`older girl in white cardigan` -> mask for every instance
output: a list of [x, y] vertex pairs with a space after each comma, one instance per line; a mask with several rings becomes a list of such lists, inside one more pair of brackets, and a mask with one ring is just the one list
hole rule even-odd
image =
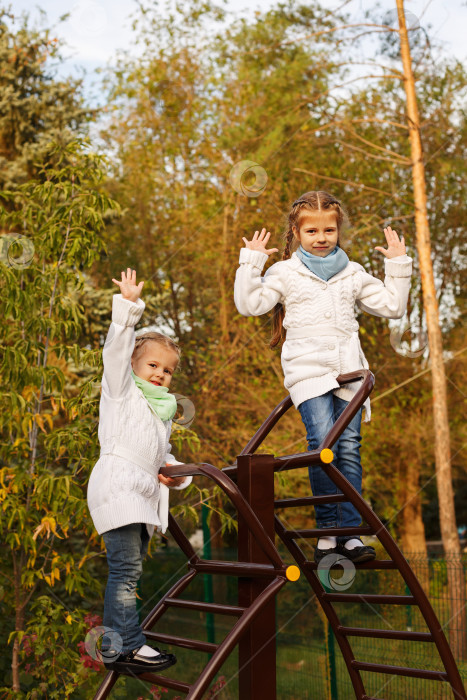
[[[260, 315], [274, 309], [272, 348], [285, 336], [281, 358], [285, 379], [284, 384], [301, 416], [306, 428], [309, 450], [316, 450], [356, 391], [356, 383], [340, 387], [336, 379], [341, 374], [369, 367], [360, 345], [354, 305], [374, 315], [393, 319], [402, 317], [406, 309], [413, 261], [407, 256], [404, 242], [390, 226], [384, 229], [388, 248], [376, 247], [385, 257], [385, 283], [366, 272], [360, 264], [350, 261], [340, 245], [340, 236], [348, 220], [344, 209], [338, 200], [324, 191], [304, 193], [292, 206], [285, 235], [286, 243], [282, 261], [272, 265], [262, 278], [261, 272], [269, 256], [277, 252], [277, 248], [267, 249], [270, 233], [256, 231], [251, 242], [244, 238], [245, 247], [240, 252], [240, 265], [236, 275], [234, 295], [237, 308], [242, 315]], [[361, 408], [333, 447], [336, 466], [361, 495], [362, 472], [360, 454], [362, 408]], [[329, 536], [318, 539], [314, 555], [316, 563], [329, 553], [339, 553], [358, 563], [375, 558], [375, 550], [353, 536]], [[317, 528], [352, 527], [361, 525], [361, 516], [350, 502], [322, 504], [315, 507]], [[320, 465], [308, 468], [313, 495], [327, 495], [339, 492]], [[370, 402], [368, 398], [364, 405], [366, 422], [370, 419]]]
[[98, 434], [101, 448], [100, 458], [94, 467], [89, 481], [87, 498], [91, 516], [98, 533], [104, 536], [109, 572], [105, 595], [103, 624], [108, 629], [100, 651], [107, 668], [130, 674], [161, 671], [176, 662], [175, 656], [148, 646], [140, 626], [136, 606], [136, 587], [142, 572], [142, 562], [155, 527], [165, 532], [168, 518], [168, 488], [186, 488], [193, 478], [168, 478], [158, 474], [161, 466], [178, 463], [170, 453], [169, 441], [172, 419], [176, 411], [176, 398], [167, 392], [180, 357], [179, 348], [171, 339], [159, 333], [147, 333], [135, 339], [135, 327], [146, 305], [140, 298], [143, 282], [136, 284], [136, 272], [128, 268], [127, 273], [123, 272], [121, 281], [113, 280], [122, 293], [113, 296], [112, 321], [103, 350], [103, 373]]

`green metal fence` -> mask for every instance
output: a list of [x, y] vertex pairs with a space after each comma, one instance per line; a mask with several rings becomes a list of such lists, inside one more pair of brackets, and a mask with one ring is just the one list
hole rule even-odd
[[[302, 576], [298, 582], [289, 584], [282, 589], [277, 601], [277, 664], [278, 696], [279, 700], [351, 700], [355, 697], [339, 647], [306, 579]], [[405, 554], [425, 588], [435, 611], [448, 639], [453, 630], [465, 639], [464, 616], [452, 617], [452, 603], [448, 594], [448, 571], [451, 566], [462, 570], [465, 584], [467, 565], [467, 557], [446, 559]], [[357, 660], [435, 670], [443, 668], [435, 647], [432, 643], [352, 637], [352, 646]], [[403, 606], [352, 604], [337, 604], [338, 614], [346, 626], [428, 631], [418, 608]], [[449, 699], [455, 697], [447, 684], [419, 679], [362, 672], [368, 695], [391, 700], [429, 700], [437, 698]], [[146, 564], [142, 583], [143, 615], [154, 605], [160, 594], [173, 584], [186, 569], [186, 559], [178, 550], [171, 548], [157, 552]], [[174, 610], [173, 615], [164, 622], [164, 631], [209, 641], [221, 641], [230, 627], [231, 622], [224, 617], [210, 616], [197, 612], [190, 615]], [[398, 571], [358, 570], [349, 592], [406, 594], [405, 585]], [[198, 577], [186, 591], [186, 597], [202, 600], [206, 595], [220, 603], [236, 604], [237, 582], [235, 578], [213, 576], [209, 585]], [[237, 677], [237, 658], [235, 653], [226, 663], [219, 675], [224, 676], [226, 685], [214, 696], [219, 700], [236, 700], [238, 696]], [[200, 665], [206, 662], [206, 654], [177, 649], [179, 672], [188, 683], [196, 677]], [[236, 551], [212, 552], [213, 558], [236, 559]], [[467, 680], [467, 659], [457, 658], [464, 684]], [[177, 694], [169, 693], [162, 696], [168, 700]]]

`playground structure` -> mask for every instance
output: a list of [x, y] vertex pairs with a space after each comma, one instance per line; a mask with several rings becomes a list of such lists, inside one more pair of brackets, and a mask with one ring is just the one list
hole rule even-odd
[[[285, 398], [273, 411], [239, 455], [235, 464], [220, 470], [209, 464], [189, 464], [161, 469], [161, 473], [170, 476], [206, 476], [219, 486], [238, 511], [238, 562], [208, 561], [199, 557], [173, 517], [169, 516], [169, 531], [187, 558], [189, 571], [166, 593], [141, 624], [147, 639], [188, 649], [205, 652], [211, 656], [193, 684], [161, 675], [147, 673], [136, 676], [141, 680], [186, 694], [187, 700], [201, 700], [219, 669], [238, 643], [239, 647], [239, 696], [241, 700], [276, 700], [275, 599], [284, 585], [297, 579], [301, 571], [307, 579], [327, 618], [341, 650], [357, 700], [384, 700], [367, 694], [360, 671], [413, 677], [448, 683], [456, 700], [467, 700], [458, 668], [440, 623], [420, 583], [392, 537], [374, 512], [332, 463], [332, 447], [374, 388], [374, 377], [370, 371], [361, 369], [336, 378], [340, 385], [362, 380], [359, 389], [317, 450], [280, 457], [255, 452], [292, 404], [290, 397]], [[355, 564], [358, 569], [395, 569], [403, 578], [411, 595], [381, 595], [350, 592], [329, 592], [322, 583], [316, 563], [308, 560], [297, 543], [297, 539], [318, 537], [324, 535], [375, 535], [391, 558]], [[349, 639], [360, 636], [434, 644], [444, 669], [438, 671], [363, 662], [356, 659]], [[343, 626], [333, 605], [338, 602], [417, 606], [427, 626], [427, 632], [349, 627]], [[216, 644], [156, 632], [153, 628], [168, 609], [172, 607], [236, 617], [237, 621], [221, 643]], [[367, 525], [356, 527], [298, 530], [287, 530], [274, 510], [350, 500], [357, 509]], [[274, 500], [274, 472], [306, 467], [319, 463], [341, 492], [333, 495]], [[238, 606], [189, 600], [179, 597], [198, 574], [221, 574], [238, 578]], [[120, 674], [112, 670], [105, 677], [94, 698], [100, 700], [108, 697]], [[276, 533], [297, 564], [286, 566], [275, 545]]]

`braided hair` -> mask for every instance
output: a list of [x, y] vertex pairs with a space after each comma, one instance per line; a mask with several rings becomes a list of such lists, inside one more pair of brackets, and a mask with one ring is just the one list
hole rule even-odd
[[[349, 219], [346, 211], [340, 202], [332, 195], [324, 191], [310, 191], [300, 196], [292, 205], [292, 207], [287, 217], [287, 224], [283, 234], [285, 245], [282, 260], [286, 260], [290, 258], [295, 249], [299, 247], [299, 241], [295, 235], [295, 230], [299, 233], [302, 215], [309, 211], [334, 211], [336, 215], [336, 219], [338, 232], [338, 245], [341, 245], [340, 235], [345, 228], [349, 225]], [[274, 307], [272, 323], [273, 327], [270, 343], [271, 348], [275, 347], [279, 342], [285, 340], [285, 332], [283, 328], [283, 321], [285, 314], [283, 304], [279, 303]]]

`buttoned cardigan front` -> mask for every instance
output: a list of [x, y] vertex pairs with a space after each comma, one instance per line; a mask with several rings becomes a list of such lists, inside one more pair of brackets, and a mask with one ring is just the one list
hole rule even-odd
[[[412, 259], [406, 255], [385, 260], [385, 277], [384, 282], [366, 272], [360, 264], [350, 261], [344, 269], [326, 281], [311, 272], [293, 252], [290, 259], [274, 263], [262, 277], [262, 270], [268, 258], [264, 252], [241, 248], [234, 290], [234, 299], [238, 311], [245, 316], [265, 314], [281, 302], [285, 310], [283, 325], [287, 334], [282, 347], [281, 360], [284, 376], [284, 384], [297, 408], [302, 402], [333, 390], [336, 395], [347, 401], [351, 400], [361, 382], [356, 382], [340, 387], [335, 378], [339, 375], [369, 366], [360, 344], [355, 306], [373, 315], [394, 319], [402, 317], [406, 310], [412, 270]], [[365, 401], [365, 422], [370, 420], [370, 400]]]

